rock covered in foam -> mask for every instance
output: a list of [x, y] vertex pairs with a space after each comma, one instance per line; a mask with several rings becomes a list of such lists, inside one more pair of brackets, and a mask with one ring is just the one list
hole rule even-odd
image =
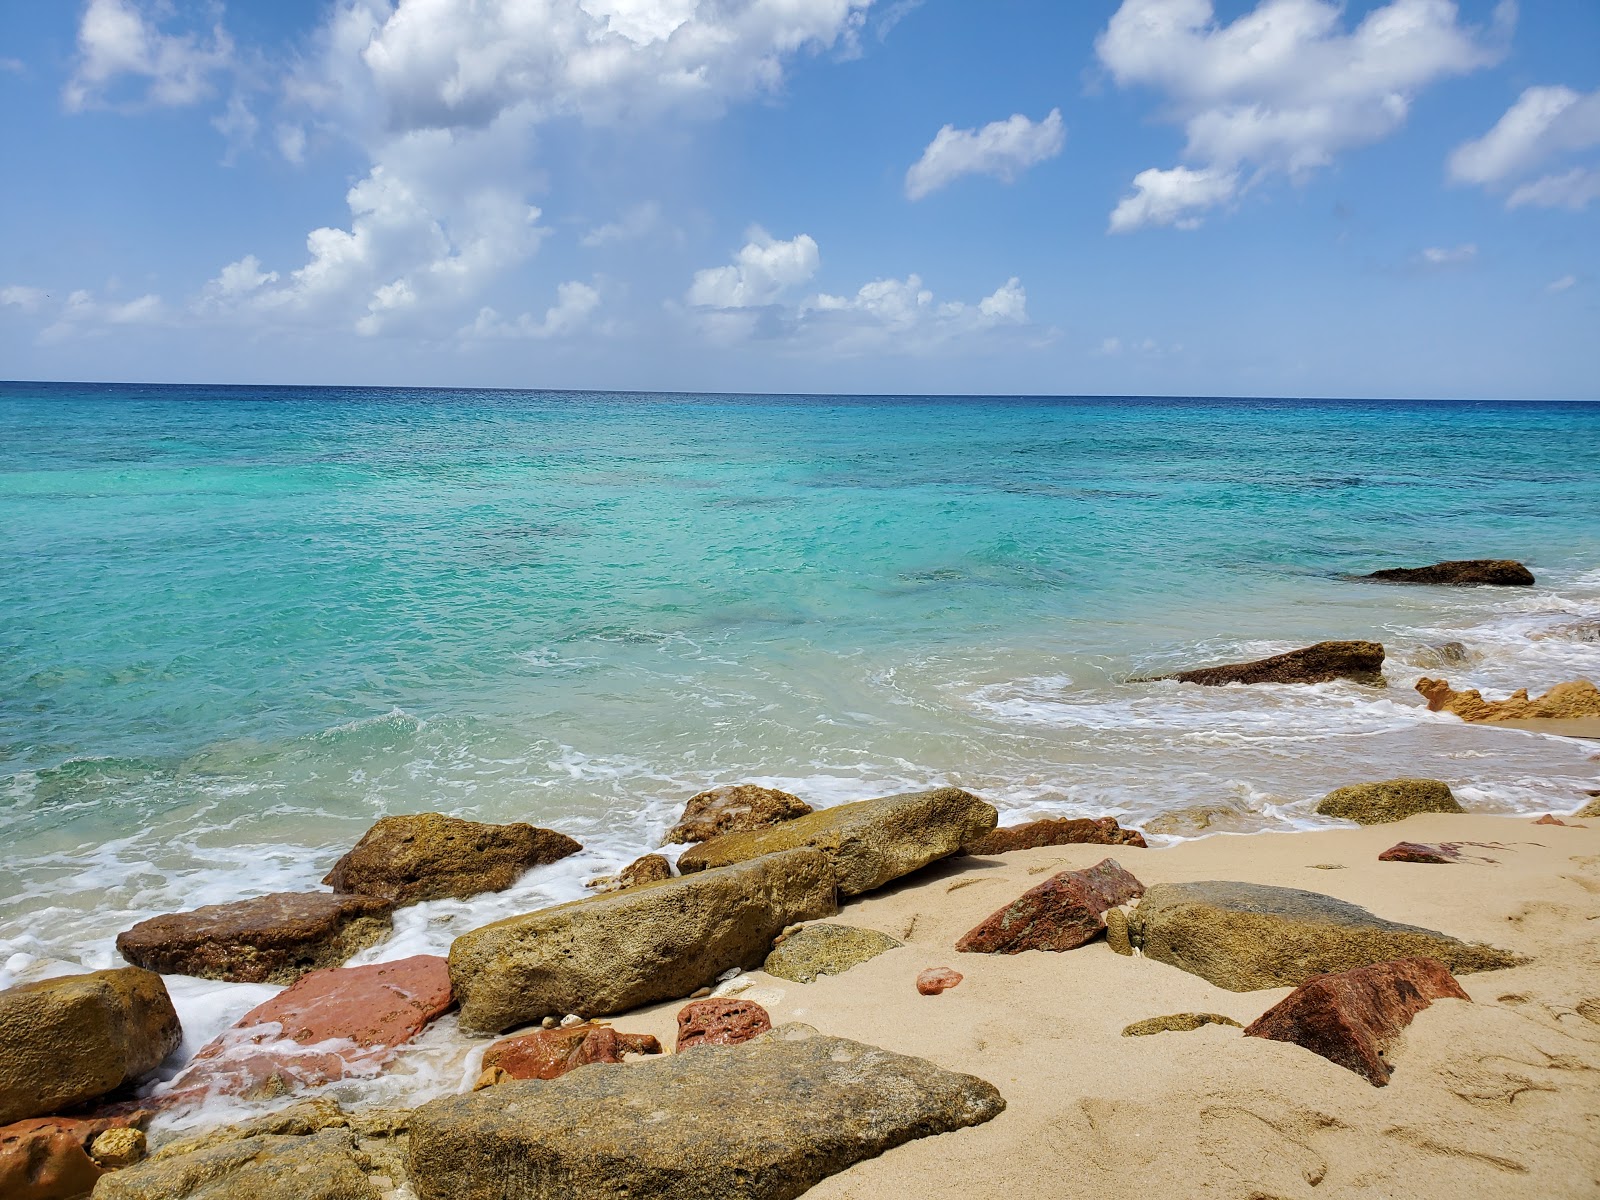
[[699, 843], [725, 834], [751, 831], [810, 814], [813, 807], [787, 791], [750, 784], [740, 784], [720, 787], [698, 793], [688, 801], [680, 821], [670, 829], [665, 838], [666, 843]]
[[1321, 815], [1350, 820], [1365, 825], [1395, 822], [1420, 813], [1460, 813], [1464, 811], [1446, 783], [1437, 780], [1418, 778], [1399, 778], [1391, 780], [1345, 786], [1328, 793], [1319, 803], [1316, 810]]

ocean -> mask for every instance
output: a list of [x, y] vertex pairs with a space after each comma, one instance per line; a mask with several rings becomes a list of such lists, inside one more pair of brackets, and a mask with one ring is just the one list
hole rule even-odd
[[[1011, 821], [1046, 814], [1109, 815], [1167, 838], [1319, 826], [1314, 803], [1334, 786], [1407, 774], [1445, 778], [1468, 807], [1505, 812], [1569, 811], [1597, 781], [1594, 744], [1474, 726], [1426, 710], [1411, 686], [1424, 673], [1496, 694], [1600, 675], [1600, 404], [686, 395], [3, 383], [0, 395], [0, 985], [52, 971], [116, 965], [115, 934], [146, 916], [274, 891], [310, 889], [378, 815], [424, 811], [547, 825], [577, 837], [587, 849], [497, 895], [402, 909], [394, 938], [354, 961], [445, 951], [454, 935], [495, 918], [583, 895], [582, 883], [653, 849], [694, 791], [746, 780], [789, 789], [818, 806], [950, 782], [983, 794]], [[1383, 641], [1389, 686], [1207, 688], [1129, 679], [1337, 638]], [[1381, 567], [1466, 557], [1521, 558], [1540, 580], [1530, 589], [1394, 587], [1348, 578]], [[263, 988], [176, 983], [192, 1042], [251, 1005]]]

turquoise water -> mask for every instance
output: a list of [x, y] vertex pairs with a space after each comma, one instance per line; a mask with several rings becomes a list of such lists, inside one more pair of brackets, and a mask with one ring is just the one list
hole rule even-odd
[[[946, 781], [973, 787], [1013, 813], [1109, 813], [1191, 834], [1208, 807], [1211, 831], [1315, 824], [1314, 800], [1341, 783], [1411, 772], [1448, 778], [1471, 804], [1508, 811], [1572, 807], [1596, 773], [1589, 746], [1427, 715], [1410, 686], [1422, 672], [1496, 692], [1600, 675], [1600, 405], [642, 396], [0, 384], [0, 793], [0, 963], [113, 962], [115, 932], [152, 913], [281, 888], [309, 888], [378, 814], [427, 809], [561, 827], [590, 849], [495, 898], [419, 906], [379, 957], [443, 946], [466, 926], [581, 893], [581, 882], [650, 849], [693, 791], [742, 779], [781, 785], [821, 804]], [[1125, 682], [1132, 675], [1280, 650], [1329, 637], [1375, 637], [1389, 645], [1391, 687], [1210, 689]], [[1382, 566], [1475, 556], [1520, 557], [1541, 579], [1533, 590], [1391, 588], [1342, 578]], [[1460, 640], [1469, 661], [1443, 668], [1431, 646]]]

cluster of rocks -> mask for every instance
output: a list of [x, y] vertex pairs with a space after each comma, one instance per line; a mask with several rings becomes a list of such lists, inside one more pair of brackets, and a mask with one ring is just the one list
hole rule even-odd
[[1568, 720], [1600, 717], [1600, 690], [1590, 681], [1574, 681], [1556, 685], [1543, 695], [1530, 699], [1527, 689], [1519, 689], [1503, 701], [1488, 701], [1475, 689], [1455, 691], [1447, 680], [1424, 677], [1417, 682], [1416, 689], [1426, 699], [1429, 710], [1451, 712], [1469, 722], [1495, 722], [1533, 720]]

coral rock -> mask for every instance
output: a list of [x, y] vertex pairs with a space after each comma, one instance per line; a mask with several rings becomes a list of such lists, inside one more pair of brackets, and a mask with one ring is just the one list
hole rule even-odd
[[1083, 945], [1106, 927], [1105, 911], [1144, 894], [1143, 884], [1113, 860], [1107, 859], [1086, 870], [1062, 872], [1029, 891], [979, 924], [956, 943], [955, 949], [962, 952], [1015, 954], [1029, 949], [1063, 951]]
[[949, 967], [928, 968], [917, 975], [916, 986], [920, 995], [929, 996], [938, 995], [962, 982], [964, 976]]
[[838, 975], [889, 950], [897, 948], [903, 943], [876, 931], [832, 924], [812, 924], [780, 938], [762, 967], [768, 974], [794, 982], [811, 983], [820, 975]]
[[708, 1045], [732, 1046], [747, 1042], [772, 1028], [769, 1014], [762, 1006], [750, 1001], [733, 998], [711, 998], [692, 1002], [684, 1007], [678, 1015], [677, 1052]]
[[1427, 700], [1430, 711], [1449, 711], [1470, 722], [1485, 722], [1535, 720], [1574, 720], [1600, 716], [1600, 690], [1591, 682], [1583, 680], [1558, 684], [1540, 697], [1530, 699], [1526, 689], [1520, 689], [1503, 701], [1486, 701], [1478, 690], [1454, 691], [1447, 680], [1426, 678], [1417, 681], [1416, 690]]
[[752, 831], [809, 814], [814, 811], [811, 806], [788, 792], [751, 784], [720, 787], [699, 793], [690, 799], [679, 822], [667, 832], [665, 843], [699, 843], [724, 834]]
[[620, 1033], [606, 1025], [585, 1024], [554, 1030], [542, 1030], [501, 1040], [488, 1047], [483, 1056], [484, 1071], [500, 1071], [509, 1079], [554, 1079], [578, 1067], [598, 1063], [620, 1063], [625, 1054], [661, 1054], [661, 1046], [653, 1035]]
[[1139, 831], [1121, 828], [1114, 817], [1094, 818], [1046, 818], [1016, 826], [998, 828], [964, 847], [965, 852], [972, 855], [996, 855], [1014, 851], [1070, 844], [1126, 845], [1144, 848], [1147, 842]]

